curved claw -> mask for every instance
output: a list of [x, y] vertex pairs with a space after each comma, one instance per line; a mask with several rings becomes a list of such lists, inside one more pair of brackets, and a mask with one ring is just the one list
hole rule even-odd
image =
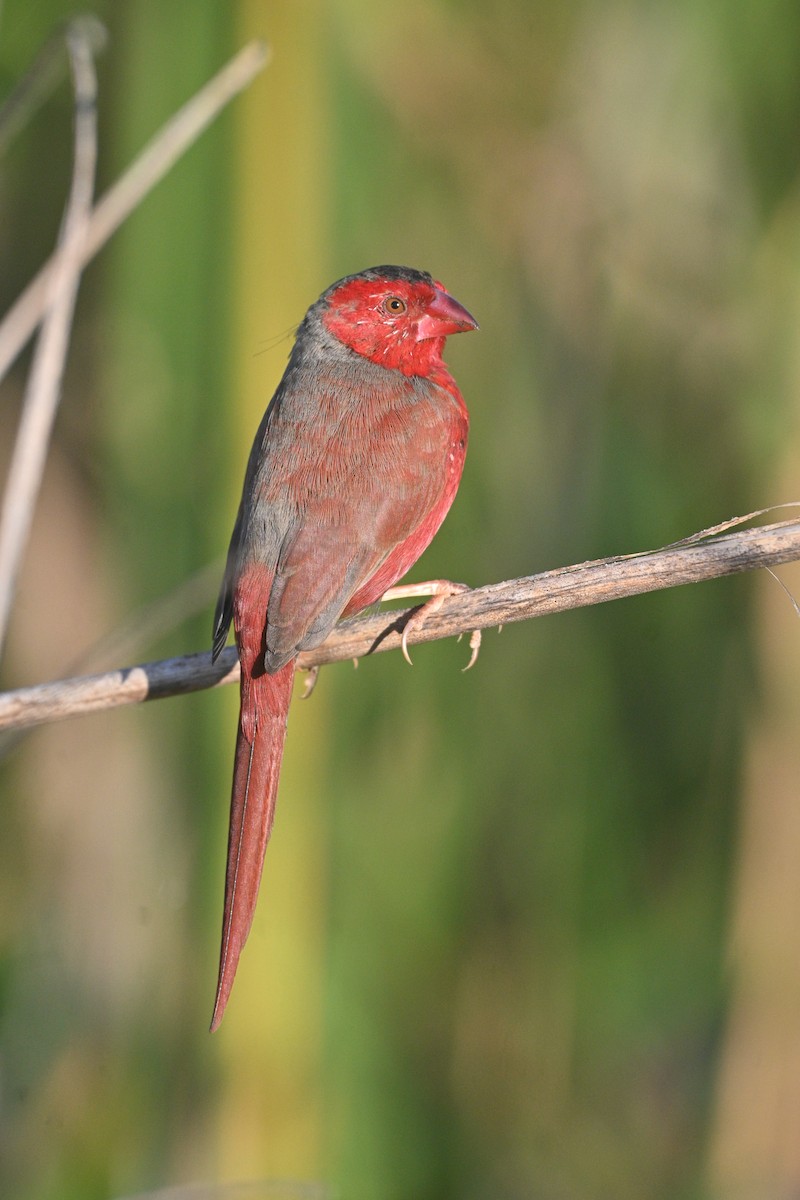
[[469, 645], [471, 652], [471, 656], [466, 666], [462, 669], [462, 673], [466, 672], [474, 665], [477, 660], [481, 645], [482, 636], [481, 631], [478, 629], [473, 631], [470, 637]]
[[[469, 591], [468, 585], [444, 580], [438, 580], [425, 583], [391, 588], [383, 595], [382, 600], [400, 599], [421, 596], [429, 596], [428, 600], [409, 615], [403, 628], [401, 638], [401, 650], [404, 658], [409, 665], [413, 665], [408, 648], [408, 638], [410, 633], [424, 623], [427, 617], [438, 611], [445, 599], [450, 596]], [[469, 670], [477, 659], [481, 643], [481, 630], [474, 630], [471, 635], [469, 644], [471, 652], [470, 660], [463, 671]]]
[[319, 663], [308, 669], [304, 683], [304, 689], [300, 699], [306, 700], [311, 695], [316, 685], [320, 669]]
[[404, 658], [409, 665], [413, 666], [413, 662], [409, 654], [407, 641], [410, 624], [410, 622], [404, 627], [401, 639], [401, 650]]

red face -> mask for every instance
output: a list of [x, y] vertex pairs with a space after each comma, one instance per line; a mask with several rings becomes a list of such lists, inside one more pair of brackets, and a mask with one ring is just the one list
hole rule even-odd
[[354, 278], [345, 283], [330, 295], [323, 319], [325, 326], [344, 344], [380, 365], [401, 370], [405, 374], [426, 374], [440, 361], [445, 339], [448, 335], [477, 328], [477, 321], [437, 282], [429, 283], [399, 279], [374, 279]]

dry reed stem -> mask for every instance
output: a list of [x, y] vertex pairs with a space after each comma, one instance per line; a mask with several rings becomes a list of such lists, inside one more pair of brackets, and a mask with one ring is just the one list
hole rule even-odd
[[[73, 311], [83, 267], [228, 102], [250, 83], [267, 61], [267, 49], [262, 43], [250, 43], [166, 123], [128, 170], [92, 210], [96, 148], [96, 81], [91, 53], [99, 38], [97, 23], [78, 18], [65, 27], [75, 92], [75, 144], [72, 186], [56, 252], [20, 296], [0, 324], [0, 379], [41, 321], [42, 327], [25, 393], [19, 429], [0, 515], [0, 650], [6, 634], [18, 572], [31, 526], [59, 396]], [[5, 119], [6, 135], [35, 102], [40, 88], [53, 77], [51, 46], [31, 74], [34, 84], [22, 88]]]
[[86, 39], [94, 55], [98, 56], [108, 43], [106, 27], [92, 14], [84, 14], [67, 20], [46, 40], [25, 74], [6, 96], [0, 108], [0, 156], [2, 156], [15, 137], [24, 127], [33, 114], [60, 84], [65, 73], [69, 71], [69, 55], [64, 54], [65, 42], [72, 31]]
[[[92, 213], [80, 251], [81, 266], [85, 265], [228, 103], [248, 85], [268, 61], [268, 49], [263, 43], [253, 42], [244, 47], [235, 57], [164, 125], [124, 174], [100, 199]], [[0, 325], [0, 380], [27, 342], [47, 308], [49, 281], [58, 266], [61, 252], [57, 252], [43, 267], [18, 298]]]
[[0, 652], [4, 642], [20, 565], [33, 517], [59, 400], [73, 316], [81, 275], [81, 248], [85, 239], [92, 204], [97, 153], [96, 81], [91, 40], [82, 22], [67, 26], [66, 34], [74, 91], [74, 144], [72, 181], [59, 236], [55, 270], [48, 275], [43, 300], [46, 309], [25, 392], [19, 429], [13, 453], [0, 514]]
[[[800, 521], [788, 520], [759, 528], [720, 535], [708, 531], [661, 550], [589, 562], [478, 588], [447, 598], [438, 612], [412, 634], [408, 642], [415, 644], [676, 586], [800, 560]], [[0, 729], [17, 729], [122, 705], [183, 694], [234, 681], [239, 676], [235, 649], [229, 646], [214, 665], [208, 652], [143, 664], [98, 675], [39, 685], [0, 695]], [[404, 623], [414, 608], [353, 619], [338, 625], [323, 645], [298, 657], [300, 669], [399, 648]], [[724, 530], [744, 518], [714, 528]]]

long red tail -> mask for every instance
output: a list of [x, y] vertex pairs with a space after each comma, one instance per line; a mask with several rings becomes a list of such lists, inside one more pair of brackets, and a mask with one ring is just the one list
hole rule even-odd
[[211, 1032], [220, 1025], [231, 991], [240, 955], [252, 924], [266, 849], [272, 827], [295, 665], [293, 660], [272, 675], [263, 673], [253, 677], [245, 659], [242, 663], [241, 706], [236, 748], [231, 805], [222, 938], [218, 983]]

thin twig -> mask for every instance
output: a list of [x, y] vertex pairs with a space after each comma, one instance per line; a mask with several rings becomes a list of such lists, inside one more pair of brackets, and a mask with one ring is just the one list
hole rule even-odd
[[[800, 560], [800, 521], [786, 521], [755, 529], [745, 530], [693, 544], [680, 544], [655, 551], [594, 561], [482, 587], [447, 598], [439, 611], [411, 634], [410, 643], [419, 643], [648, 592]], [[0, 695], [0, 729], [20, 728], [131, 703], [179, 695], [234, 681], [238, 676], [237, 652], [230, 646], [213, 665], [208, 652], [145, 664], [100, 675], [35, 686]], [[399, 648], [404, 624], [414, 608], [388, 614], [384, 612], [340, 623], [322, 646], [299, 656], [300, 669]]]
[[107, 41], [107, 32], [104, 25], [93, 15], [85, 14], [71, 19], [57, 28], [40, 49], [31, 65], [0, 106], [0, 157], [4, 154], [9, 144], [24, 125], [61, 82], [64, 74], [69, 68], [69, 59], [64, 54], [65, 41], [71, 30], [77, 31], [86, 38], [95, 56], [104, 49]]
[[126, 620], [91, 644], [68, 666], [68, 670], [78, 672], [98, 671], [117, 661], [128, 659], [140, 653], [158, 639], [172, 633], [191, 619], [209, 608], [216, 598], [224, 567], [224, 559], [207, 564], [190, 575], [166, 593], [148, 604], [143, 605]]
[[[252, 42], [245, 47], [181, 109], [163, 127], [119, 180], [102, 197], [92, 213], [80, 250], [80, 263], [84, 267], [153, 187], [230, 101], [246, 87], [267, 62], [268, 52], [264, 43]], [[50, 282], [64, 251], [58, 251], [44, 266], [18, 298], [0, 325], [0, 378], [1, 380], [30, 337], [47, 308]]]
[[85, 237], [93, 197], [97, 147], [96, 136], [96, 77], [92, 53], [92, 42], [84, 25], [75, 21], [66, 32], [74, 90], [74, 153], [72, 182], [59, 237], [57, 268], [48, 278], [46, 294], [47, 315], [37, 345], [25, 394], [19, 430], [9, 471], [0, 520], [0, 651], [4, 640], [20, 564], [31, 525], [60, 394], [73, 314], [81, 275], [80, 249]]

